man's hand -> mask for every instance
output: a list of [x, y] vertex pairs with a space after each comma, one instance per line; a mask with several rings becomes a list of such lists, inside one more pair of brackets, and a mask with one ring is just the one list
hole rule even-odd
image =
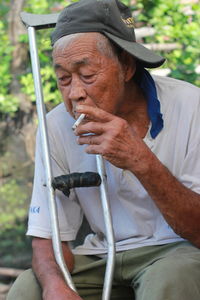
[[[147, 168], [151, 161], [153, 154], [146, 145], [133, 128], [130, 127], [127, 121], [123, 119], [102, 110], [98, 108], [85, 105], [78, 105], [76, 109], [78, 113], [86, 113], [86, 121], [88, 117], [88, 122], [82, 123], [76, 128], [75, 133], [79, 137], [77, 142], [81, 145], [86, 144], [88, 145], [85, 150], [88, 154], [101, 154], [104, 158], [117, 167], [129, 170], [134, 173], [143, 172], [145, 168]], [[84, 135], [90, 133], [90, 135]]]
[[54, 284], [55, 283], [52, 283], [52, 287], [47, 290], [44, 290], [43, 293], [43, 300], [78, 300], [82, 300], [82, 299], [77, 293], [70, 289], [66, 286], [55, 287]]

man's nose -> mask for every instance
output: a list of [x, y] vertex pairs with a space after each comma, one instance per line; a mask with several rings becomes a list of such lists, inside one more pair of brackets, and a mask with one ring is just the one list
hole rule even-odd
[[70, 87], [69, 95], [68, 96], [71, 101], [80, 101], [85, 99], [87, 95], [86, 96], [86, 91], [84, 87], [82, 82], [81, 81], [77, 76], [76, 78], [72, 78], [71, 82]]

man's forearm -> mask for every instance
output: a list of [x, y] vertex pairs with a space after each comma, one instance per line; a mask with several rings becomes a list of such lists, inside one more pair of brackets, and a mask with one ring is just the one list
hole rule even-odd
[[194, 243], [198, 247], [200, 247], [200, 238], [199, 234], [200, 230], [200, 195], [194, 192], [188, 188], [178, 181], [162, 163], [152, 154], [151, 161], [148, 165], [147, 170], [140, 174], [136, 174], [136, 175], [144, 187], [155, 202], [158, 207], [166, 220], [174, 230], [178, 234]]
[[[72, 293], [70, 289], [66, 284], [58, 265], [57, 264], [54, 257], [52, 245], [52, 241], [50, 240], [42, 239], [38, 238], [34, 238], [32, 243], [33, 249], [33, 257], [32, 264], [33, 270], [42, 288], [44, 300], [49, 298], [44, 295], [57, 293], [57, 291], [63, 291], [63, 293]], [[62, 248], [63, 246], [63, 253], [65, 261], [70, 272], [72, 271], [74, 263], [73, 259], [73, 255], [67, 245], [67, 244], [63, 243]], [[54, 299], [53, 297], [52, 295], [52, 299]]]

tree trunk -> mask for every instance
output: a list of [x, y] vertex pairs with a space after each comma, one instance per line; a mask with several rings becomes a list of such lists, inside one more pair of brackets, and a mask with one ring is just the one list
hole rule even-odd
[[[19, 76], [26, 73], [28, 57], [28, 48], [27, 44], [20, 42], [20, 34], [27, 34], [27, 31], [20, 18], [20, 14], [23, 10], [26, 0], [10, 0], [10, 9], [8, 19], [8, 31], [10, 40], [13, 47], [12, 60], [11, 65], [12, 81], [10, 87], [10, 92], [13, 96], [18, 98], [20, 103], [19, 107], [19, 111], [17, 112], [14, 126], [10, 125], [16, 129], [20, 129], [20, 134], [19, 138], [22, 138], [25, 144], [27, 153], [28, 153], [31, 160], [33, 160], [34, 144], [34, 139], [36, 128], [36, 123], [34, 120], [36, 116], [35, 108], [31, 102], [25, 94], [21, 92], [21, 85], [19, 80]], [[30, 137], [32, 142], [30, 144]]]
[[23, 9], [26, 0], [11, 0], [10, 5], [10, 9], [8, 21], [9, 21], [9, 37], [14, 49], [12, 55], [11, 71], [13, 78], [10, 88], [12, 94], [20, 99], [20, 109], [24, 112], [29, 114], [31, 109], [31, 103], [27, 100], [25, 95], [20, 92], [20, 84], [18, 79], [19, 75], [23, 74], [26, 70], [27, 61], [28, 57], [28, 52], [27, 45], [20, 43], [20, 34], [27, 34], [25, 26], [22, 23], [20, 17], [20, 13]]
[[10, 7], [9, 17], [8, 19], [9, 27], [8, 29], [9, 37], [14, 49], [12, 55], [11, 72], [13, 75], [13, 80], [11, 86], [11, 93], [15, 93], [13, 94], [19, 93], [20, 89], [20, 86], [17, 77], [25, 71], [27, 58], [27, 51], [28, 53], [27, 47], [25, 47], [20, 43], [19, 39], [21, 34], [26, 34], [26, 30], [22, 23], [20, 19], [20, 13], [23, 9], [24, 3], [25, 5], [25, 0], [11, 0]]

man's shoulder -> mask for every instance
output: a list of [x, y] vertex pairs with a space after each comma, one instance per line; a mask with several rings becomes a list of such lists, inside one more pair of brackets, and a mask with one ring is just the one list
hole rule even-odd
[[191, 105], [194, 107], [196, 107], [200, 105], [200, 88], [188, 82], [168, 77], [160, 76], [155, 76], [154, 74], [153, 78], [155, 82], [158, 95], [160, 101], [171, 105], [171, 102], [176, 103], [187, 105]]
[[187, 89], [191, 91], [191, 90], [197, 93], [200, 93], [200, 88], [188, 82], [181, 80], [170, 77], [161, 76], [155, 75], [152, 76], [156, 84], [156, 85], [163, 86], [170, 89]]

